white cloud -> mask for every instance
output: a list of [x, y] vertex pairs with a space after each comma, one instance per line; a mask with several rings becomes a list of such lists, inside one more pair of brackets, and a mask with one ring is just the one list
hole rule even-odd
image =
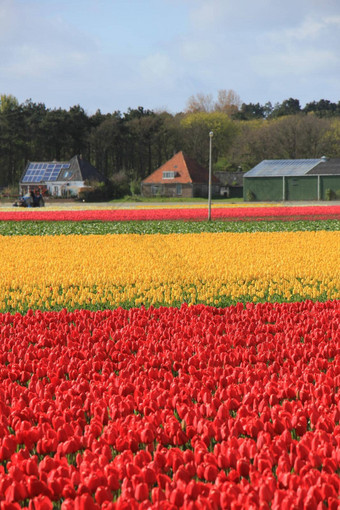
[[191, 13], [191, 19], [193, 26], [197, 29], [206, 31], [215, 26], [225, 17], [229, 9], [228, 2], [224, 2], [221, 0], [210, 0], [209, 2], [205, 1], [201, 2], [196, 2], [194, 7]]
[[270, 38], [274, 41], [282, 42], [287, 41], [287, 42], [294, 41], [304, 41], [311, 43], [322, 37], [329, 37], [329, 32], [334, 30], [338, 31], [340, 28], [340, 16], [330, 17], [317, 17], [308, 15], [307, 17], [302, 20], [299, 24], [292, 27], [274, 32], [275, 31], [269, 32]]
[[160, 53], [155, 53], [141, 60], [139, 66], [142, 79], [146, 82], [156, 83], [160, 81], [169, 80], [173, 81], [174, 69], [169, 57], [167, 55]]
[[297, 22], [293, 20], [294, 26], [277, 30], [271, 30], [260, 35], [257, 40], [256, 50], [251, 57], [252, 69], [256, 74], [273, 80], [284, 79], [290, 80], [290, 76], [309, 78], [311, 87], [317, 83], [312, 80], [312, 76], [320, 81], [323, 77], [316, 77], [320, 73], [333, 75], [335, 69], [340, 67], [340, 61], [337, 49], [340, 45], [340, 16], [321, 16], [317, 18], [308, 14]]
[[28, 80], [30, 79], [45, 80], [49, 77], [53, 77], [62, 76], [65, 72], [70, 71], [77, 72], [87, 66], [90, 60], [90, 54], [82, 51], [76, 48], [72, 48], [65, 52], [65, 48], [56, 45], [51, 47], [35, 44], [37, 43], [27, 42], [22, 42], [15, 47], [11, 48], [9, 55], [0, 61], [0, 73], [3, 72], [14, 79]]
[[55, 94], [56, 106], [58, 106], [58, 94], [67, 84], [71, 94], [73, 89], [79, 91], [81, 83], [85, 81], [91, 61], [95, 62], [98, 55], [98, 47], [96, 41], [76, 26], [71, 26], [69, 20], [63, 19], [62, 15], [54, 16], [48, 10], [40, 9], [39, 2], [20, 3], [16, 0], [11, 1], [5, 0], [0, 7], [0, 46], [1, 50], [0, 69], [0, 83], [2, 87], [6, 86], [6, 91], [18, 96], [20, 102], [36, 94], [36, 100], [46, 102], [50, 95]]
[[290, 39], [305, 40], [312, 40], [317, 38], [320, 34], [324, 27], [324, 25], [321, 21], [308, 18], [301, 25], [301, 26], [296, 28], [287, 30], [285, 33], [286, 37]]
[[179, 50], [182, 57], [186, 60], [192, 62], [203, 62], [211, 58], [215, 53], [215, 44], [208, 40], [204, 40], [198, 39], [195, 40], [191, 38], [183, 41], [180, 45]]
[[252, 60], [254, 70], [257, 70], [258, 75], [274, 79], [282, 79], [282, 77], [287, 77], [287, 80], [292, 80], [292, 76], [307, 76], [316, 73], [326, 72], [328, 68], [336, 65], [339, 61], [337, 57], [332, 53], [328, 51], [306, 50], [297, 53], [293, 51], [255, 56]]

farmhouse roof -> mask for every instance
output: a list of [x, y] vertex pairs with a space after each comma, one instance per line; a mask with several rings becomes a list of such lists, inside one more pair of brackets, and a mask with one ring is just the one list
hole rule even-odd
[[253, 168], [244, 174], [244, 178], [251, 177], [270, 177], [293, 176], [316, 175], [340, 175], [340, 159], [328, 159], [325, 157], [315, 159], [299, 159], [277, 160], [264, 160]]
[[68, 161], [32, 162], [28, 162], [21, 178], [20, 183], [35, 184], [50, 182], [79, 181], [97, 181], [101, 182], [105, 181], [104, 176], [93, 166], [89, 162], [78, 155], [76, 155]]
[[[169, 160], [157, 169], [142, 182], [146, 184], [157, 184], [161, 183], [165, 184], [174, 183], [180, 183], [184, 184], [193, 183], [208, 183], [209, 177], [209, 171], [194, 160], [195, 159], [190, 158], [181, 151], [180, 151]], [[212, 183], [219, 183], [218, 179], [212, 175]]]
[[78, 155], [76, 155], [69, 161], [70, 165], [69, 170], [61, 171], [59, 175], [57, 180], [60, 181], [78, 180], [83, 181], [87, 180], [90, 181], [103, 181], [104, 179], [101, 173], [92, 165], [89, 162]]

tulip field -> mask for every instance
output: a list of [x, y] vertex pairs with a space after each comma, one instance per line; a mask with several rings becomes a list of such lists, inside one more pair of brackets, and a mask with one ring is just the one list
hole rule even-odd
[[[197, 220], [201, 221], [207, 218], [207, 212], [205, 207], [196, 208], [192, 207], [182, 208], [180, 207], [151, 209], [142, 207], [137, 209], [85, 210], [51, 210], [51, 211], [32, 209], [9, 211], [4, 211], [0, 212], [0, 220], [15, 221], [29, 221], [33, 220], [38, 221], [83, 221], [87, 220], [118, 221], [130, 221], [135, 220], [139, 221], [152, 220]], [[280, 206], [262, 207], [214, 207], [212, 210], [212, 219], [219, 219], [230, 220], [241, 219], [244, 221], [250, 219], [257, 219], [259, 220], [279, 218], [281, 221], [302, 218], [315, 220], [320, 219], [339, 219], [340, 213], [340, 205], [325, 207], [321, 206], [304, 206], [284, 207]]]
[[195, 209], [92, 210], [86, 211], [0, 211], [0, 510], [74, 510], [185, 509], [336, 510], [340, 508], [340, 214], [339, 206], [297, 207], [227, 207], [209, 222]]

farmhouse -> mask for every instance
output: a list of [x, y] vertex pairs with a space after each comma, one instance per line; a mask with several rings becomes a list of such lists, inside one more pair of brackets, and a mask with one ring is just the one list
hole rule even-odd
[[274, 160], [265, 160], [244, 174], [244, 192], [243, 196], [245, 201], [284, 201], [323, 200], [340, 199], [340, 159], [329, 159], [324, 156], [318, 159]]
[[95, 182], [105, 182], [104, 176], [94, 167], [80, 155], [76, 155], [71, 160], [60, 162], [55, 161], [49, 162], [28, 162], [19, 183], [20, 192], [23, 196], [30, 189], [38, 188], [52, 196], [59, 197], [77, 197], [80, 191], [88, 187], [86, 183]]
[[[155, 196], [176, 197], [207, 197], [208, 193], [209, 171], [180, 151], [145, 179], [141, 182], [141, 192], [143, 196], [148, 197]], [[220, 183], [216, 177], [212, 176], [212, 187], [211, 185], [212, 196], [218, 196], [220, 189]]]

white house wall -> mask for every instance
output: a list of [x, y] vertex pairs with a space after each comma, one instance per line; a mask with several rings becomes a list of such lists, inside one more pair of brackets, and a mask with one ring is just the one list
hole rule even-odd
[[65, 190], [68, 195], [78, 195], [79, 189], [84, 187], [84, 181], [56, 181], [54, 182], [48, 182], [47, 185], [48, 191], [51, 196], [56, 196], [60, 197], [64, 196], [62, 191]]

